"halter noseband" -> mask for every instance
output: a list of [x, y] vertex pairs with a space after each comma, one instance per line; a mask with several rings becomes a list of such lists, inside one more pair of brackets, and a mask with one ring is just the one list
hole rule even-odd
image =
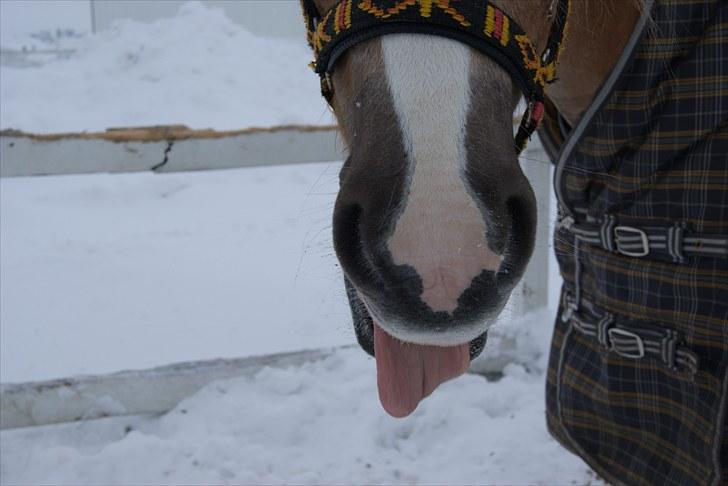
[[563, 39], [570, 6], [569, 0], [557, 0], [551, 28], [546, 47], [540, 56], [521, 27], [501, 10], [485, 0], [458, 2], [451, 0], [341, 0], [324, 15], [320, 15], [312, 0], [301, 0], [310, 45], [314, 51], [315, 57], [312, 67], [321, 77], [322, 94], [330, 103], [333, 92], [330, 75], [337, 59], [348, 49], [368, 39], [391, 33], [418, 33], [448, 37], [464, 43], [488, 56], [506, 70], [522, 91], [528, 104], [515, 137], [516, 152], [520, 154], [544, 115], [544, 86], [554, 81], [556, 66]]

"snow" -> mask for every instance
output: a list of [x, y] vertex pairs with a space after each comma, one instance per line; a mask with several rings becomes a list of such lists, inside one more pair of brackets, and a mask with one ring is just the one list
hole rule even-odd
[[[374, 362], [358, 349], [341, 350], [325, 360], [289, 369], [264, 368], [253, 377], [219, 381], [209, 385], [161, 417], [131, 417], [58, 426], [2, 431], [1, 471], [3, 483], [24, 484], [274, 484], [391, 484], [585, 484], [596, 481], [586, 466], [549, 437], [544, 424], [543, 370], [536, 361], [528, 372], [523, 365], [508, 364], [500, 381], [490, 382], [478, 375], [466, 375], [443, 385], [407, 419], [393, 419], [385, 414], [377, 402]], [[528, 326], [547, 326], [550, 317], [542, 313], [528, 320]]]
[[100, 131], [113, 127], [185, 124], [192, 128], [239, 129], [244, 127], [289, 124], [330, 124], [334, 121], [321, 96], [318, 77], [306, 66], [313, 56], [303, 37], [297, 42], [289, 39], [256, 37], [227, 18], [221, 9], [207, 7], [199, 2], [190, 2], [181, 7], [177, 16], [148, 23], [125, 20], [118, 21], [109, 30], [67, 41], [60, 47], [77, 49], [70, 59], [61, 59], [35, 67], [0, 66], [0, 129], [12, 128], [37, 133], [80, 131]]
[[330, 221], [340, 164], [333, 163], [157, 175], [150, 173], [0, 179], [0, 381], [7, 383], [156, 366], [180, 361], [245, 356], [353, 343], [354, 337], [342, 281], [331, 246]]

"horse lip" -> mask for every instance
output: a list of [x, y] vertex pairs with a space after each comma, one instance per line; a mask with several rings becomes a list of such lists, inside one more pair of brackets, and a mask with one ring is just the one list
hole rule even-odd
[[[473, 324], [465, 335], [460, 339], [443, 343], [441, 338], [446, 335], [446, 331], [437, 330], [433, 332], [425, 330], [410, 331], [409, 329], [400, 329], [407, 326], [393, 326], [390, 319], [382, 318], [374, 306], [370, 304], [366, 297], [357, 289], [356, 292], [357, 296], [363, 304], [366, 311], [368, 313], [373, 325], [377, 325], [392, 336], [403, 342], [418, 345], [422, 345], [443, 346], [447, 347], [461, 345], [467, 343], [472, 343], [486, 333], [493, 323], [495, 319], [489, 319], [484, 323]], [[410, 337], [410, 333], [415, 333], [415, 338]], [[425, 337], [421, 338], [418, 334]]]
[[365, 309], [369, 313], [369, 317], [374, 321], [382, 324], [383, 320], [373, 308], [370, 304], [366, 297], [357, 289], [356, 293], [358, 297], [364, 305]]
[[[368, 306], [362, 298], [361, 294], [349, 280], [345, 277], [345, 285], [352, 313], [354, 327], [357, 340], [361, 348], [368, 354], [372, 356], [375, 356], [374, 343], [374, 322]], [[484, 349], [487, 339], [487, 331], [472, 340], [469, 344], [469, 352], [471, 361], [479, 356]]]

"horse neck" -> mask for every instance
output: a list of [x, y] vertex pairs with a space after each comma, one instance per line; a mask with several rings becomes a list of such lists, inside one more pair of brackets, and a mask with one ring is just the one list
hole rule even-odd
[[561, 55], [557, 74], [558, 80], [548, 88], [547, 94], [565, 118], [572, 124], [577, 121], [586, 109], [604, 80], [614, 67], [639, 17], [641, 0], [572, 0], [567, 34]]

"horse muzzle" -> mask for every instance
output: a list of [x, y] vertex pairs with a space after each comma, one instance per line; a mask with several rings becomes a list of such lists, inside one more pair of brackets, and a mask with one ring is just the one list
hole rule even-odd
[[472, 231], [477, 221], [459, 221], [460, 213], [427, 219], [425, 213], [406, 230], [398, 233], [397, 211], [384, 207], [375, 201], [388, 201], [399, 192], [392, 186], [388, 197], [372, 193], [358, 201], [352, 200], [352, 193], [344, 184], [338, 198], [334, 214], [334, 245], [345, 275], [348, 296], [359, 342], [368, 353], [374, 354], [372, 329], [375, 323], [388, 333], [401, 341], [422, 345], [447, 346], [471, 343], [471, 355], [479, 353], [485, 341], [485, 333], [502, 310], [524, 271], [533, 250], [536, 220], [535, 198], [529, 184], [511, 184], [512, 191], [506, 194], [494, 194], [495, 188], [489, 191], [488, 201], [481, 201], [482, 231]]

